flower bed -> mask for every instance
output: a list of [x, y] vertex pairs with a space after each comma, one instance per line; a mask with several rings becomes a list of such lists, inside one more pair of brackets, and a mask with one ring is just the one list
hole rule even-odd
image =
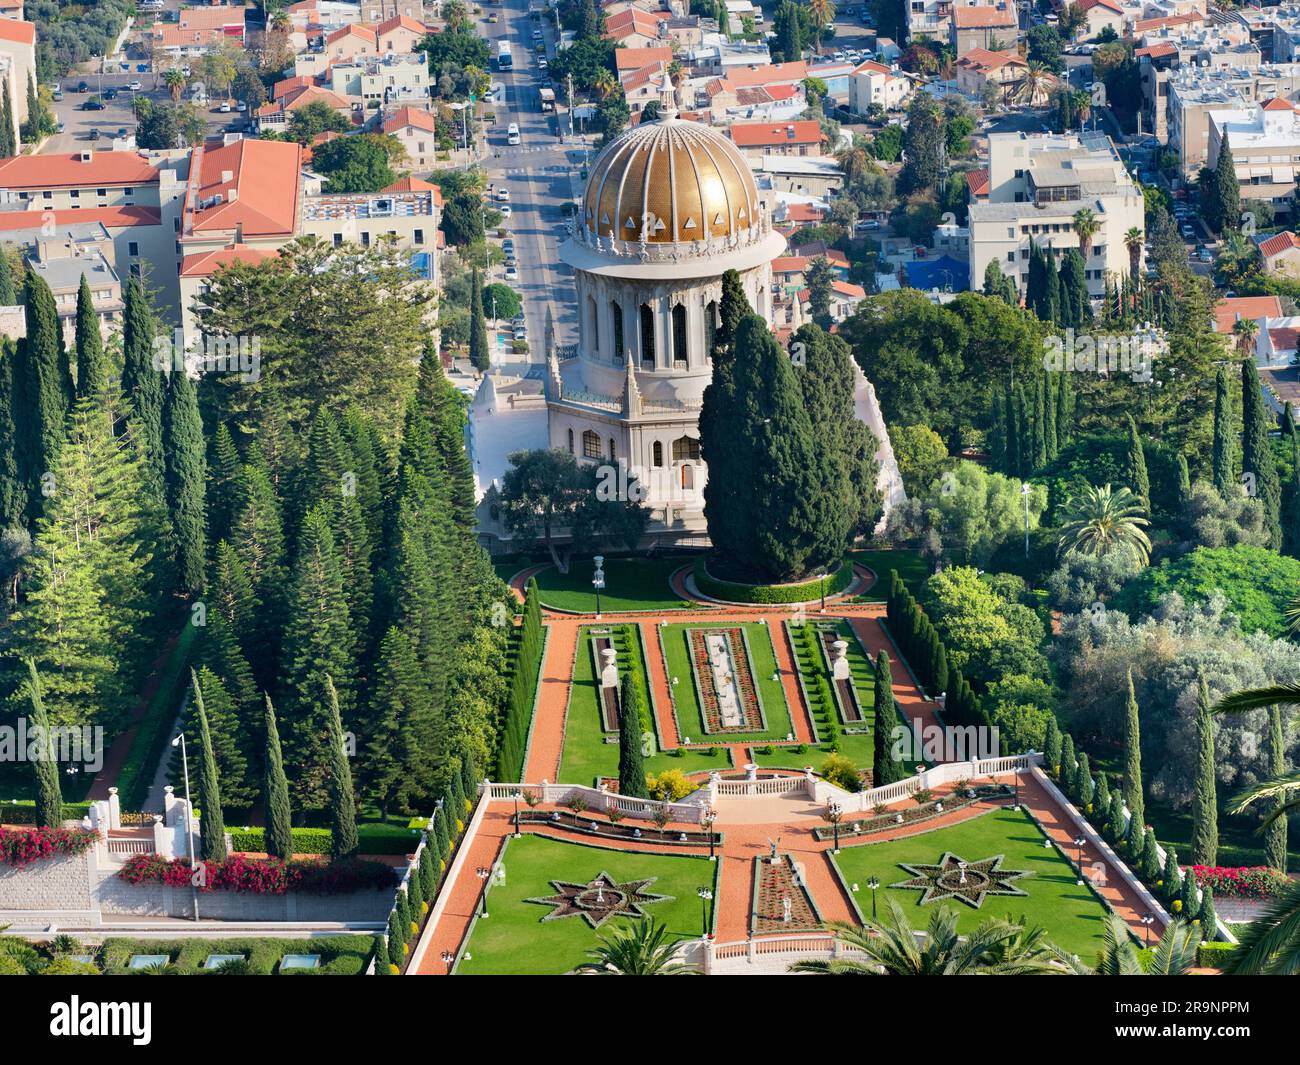
[[702, 558], [696, 562], [693, 572], [696, 588], [703, 594], [712, 598], [728, 602], [763, 604], [790, 604], [816, 601], [823, 593], [831, 596], [842, 591], [853, 582], [853, 567], [851, 562], [844, 561], [833, 574], [796, 583], [769, 585], [746, 584], [717, 578], [708, 571], [706, 560]]
[[93, 830], [78, 828], [35, 828], [19, 830], [0, 830], [0, 865], [23, 866], [35, 861], [66, 855], [79, 854], [89, 849], [99, 837]]
[[[391, 867], [378, 862], [358, 861], [327, 862], [293, 860], [287, 863], [274, 859], [251, 859], [241, 855], [233, 855], [223, 861], [205, 863], [205, 875], [199, 889], [203, 892], [223, 890], [262, 895], [281, 895], [291, 892], [327, 895], [352, 893], [359, 890], [391, 888], [397, 876]], [[169, 859], [156, 854], [130, 856], [118, 875], [130, 884], [154, 883], [180, 887], [190, 886], [192, 870], [188, 859]]]
[[[1013, 795], [1013, 789], [1005, 783], [966, 789], [959, 795], [951, 794], [941, 799], [905, 808], [891, 808], [888, 813], [872, 817], [841, 822], [837, 836], [842, 840], [928, 820], [940, 815], [962, 809], [982, 799], [993, 797], [1005, 797]], [[820, 841], [835, 839], [834, 826], [819, 826], [814, 829], [814, 836]]]
[[1191, 867], [1198, 885], [1212, 887], [1215, 898], [1271, 899], [1278, 896], [1291, 882], [1283, 873], [1266, 866], [1252, 867], [1213, 867], [1196, 865]]

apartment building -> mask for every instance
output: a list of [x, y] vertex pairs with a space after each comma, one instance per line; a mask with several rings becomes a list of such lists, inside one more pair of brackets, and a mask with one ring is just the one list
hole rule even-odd
[[1031, 241], [1057, 255], [1080, 244], [1072, 222], [1077, 211], [1087, 208], [1093, 212], [1101, 226], [1092, 239], [1085, 270], [1090, 292], [1095, 296], [1103, 295], [1108, 274], [1118, 278], [1129, 271], [1129, 254], [1123, 237], [1134, 226], [1144, 232], [1144, 206], [1142, 194], [1128, 173], [1108, 136], [1098, 133], [1060, 135], [1009, 133], [990, 135], [987, 197], [969, 207], [969, 277], [978, 285], [990, 261], [998, 261], [1003, 273], [1013, 278], [1023, 293], [1025, 287]]
[[950, 21], [954, 0], [908, 0], [906, 10], [908, 27], [908, 39], [912, 41], [922, 38], [940, 41], [948, 41], [951, 26]]
[[1013, 3], [1000, 2], [996, 4], [971, 4], [959, 3], [953, 7], [949, 25], [949, 43], [957, 57], [961, 57], [973, 49], [1000, 50], [1014, 49], [1019, 39], [1019, 27], [1017, 7]]
[[1179, 36], [1176, 31], [1147, 34], [1135, 51], [1142, 93], [1142, 105], [1139, 111], [1143, 131], [1151, 133], [1162, 143], [1168, 143], [1169, 83], [1178, 69], [1257, 71], [1264, 63], [1263, 53], [1244, 30], [1221, 32], [1222, 27]]
[[1108, 29], [1112, 31], [1118, 36], [1123, 36], [1127, 19], [1124, 7], [1116, 0], [1075, 0], [1073, 5], [1083, 12], [1085, 20], [1080, 30], [1076, 34], [1076, 39], [1092, 39]]
[[1214, 168], [1225, 143], [1231, 149], [1234, 166], [1243, 199], [1268, 200], [1289, 213], [1300, 167], [1300, 115], [1295, 104], [1280, 98], [1272, 98], [1249, 107], [1210, 112], [1207, 165]]
[[1300, 99], [1300, 63], [1265, 64], [1254, 70], [1238, 68], [1179, 68], [1168, 81], [1168, 144], [1177, 151], [1181, 171], [1186, 178], [1194, 179], [1209, 158], [1210, 112], [1249, 108], [1258, 101], [1276, 97], [1288, 100]]
[[816, 120], [800, 120], [784, 123], [733, 123], [727, 131], [729, 137], [747, 159], [758, 159], [768, 155], [814, 157], [820, 156], [827, 137]]
[[0, 84], [8, 84], [13, 107], [15, 143], [19, 143], [18, 130], [28, 117], [27, 93], [29, 79], [36, 78], [36, 39], [35, 24], [16, 18], [0, 18]]
[[908, 78], [880, 63], [873, 61], [865, 61], [854, 68], [849, 79], [849, 95], [848, 104], [851, 111], [857, 114], [864, 114], [871, 105], [878, 105], [888, 110], [901, 109], [911, 90], [912, 84]]
[[[956, 80], [959, 91], [972, 98], [982, 100], [992, 93], [1004, 103], [1008, 101], [1023, 79], [1029, 63], [1015, 51], [995, 52], [976, 47], [956, 61]], [[1047, 95], [1050, 91], [1045, 85], [1043, 94]]]
[[427, 110], [403, 105], [383, 121], [382, 132], [395, 137], [406, 152], [405, 166], [417, 170], [430, 170], [436, 163], [436, 125], [435, 116]]
[[427, 103], [429, 99], [430, 75], [427, 58], [423, 53], [386, 53], [382, 55], [362, 55], [349, 62], [337, 63], [329, 68], [324, 86], [337, 95], [371, 108], [388, 103]]

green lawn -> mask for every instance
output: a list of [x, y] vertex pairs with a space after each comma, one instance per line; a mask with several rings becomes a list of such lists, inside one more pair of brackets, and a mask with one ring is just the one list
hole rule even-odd
[[781, 681], [772, 679], [776, 669], [776, 660], [768, 625], [751, 621], [740, 626], [746, 630], [751, 658], [751, 668], [762, 702], [767, 727], [766, 731], [746, 733], [706, 733], [702, 714], [695, 691], [686, 633], [690, 628], [733, 627], [727, 624], [670, 624], [660, 628], [669, 680], [678, 679], [672, 687], [679, 731], [693, 742], [732, 743], [768, 740], [785, 740], [792, 732], [790, 710], [787, 706]]
[[[669, 583], [670, 574], [690, 563], [688, 558], [608, 559], [604, 562], [605, 586], [600, 595], [601, 613], [640, 611], [677, 610], [693, 605], [674, 594]], [[558, 610], [593, 614], [596, 610], [596, 594], [592, 586], [593, 562], [589, 560], [574, 560], [567, 575], [551, 566], [535, 575], [543, 605]], [[509, 570], [504, 580], [526, 567], [522, 563], [497, 568]]]
[[872, 570], [877, 575], [877, 582], [866, 594], [860, 597], [863, 601], [884, 602], [888, 594], [890, 569], [895, 569], [914, 595], [920, 595], [922, 585], [929, 575], [929, 566], [916, 550], [909, 549], [876, 551], [872, 550], [857, 550], [849, 552], [853, 561]]
[[645, 913], [667, 927], [672, 938], [699, 938], [703, 930], [703, 908], [696, 889], [715, 887], [714, 875], [721, 863], [710, 863], [706, 857], [658, 855], [609, 850], [526, 835], [509, 841], [501, 859], [505, 882], [492, 885], [488, 897], [489, 919], [477, 921], [456, 972], [471, 975], [560, 975], [587, 961], [585, 951], [598, 945], [598, 935], [631, 921], [625, 917], [612, 917], [596, 931], [579, 915], [543, 921], [553, 908], [524, 900], [556, 894], [552, 881], [586, 884], [604, 871], [618, 883], [654, 877], [644, 890], [671, 898], [644, 906]]
[[[862, 914], [871, 916], [871, 894], [865, 886], [871, 875], [880, 880], [878, 906], [890, 897], [901, 905], [917, 928], [925, 928], [932, 906], [947, 905], [957, 912], [959, 932], [968, 933], [990, 915], [1043, 926], [1054, 943], [1090, 963], [1103, 941], [1106, 908], [1087, 886], [1076, 886], [1074, 868], [1053, 848], [1043, 847], [1045, 836], [1025, 812], [999, 809], [958, 825], [891, 842], [844, 847], [835, 859], [847, 884], [860, 884], [856, 899]], [[1033, 873], [1015, 882], [1026, 896], [986, 896], [979, 910], [960, 902], [920, 904], [922, 891], [889, 887], [911, 875], [898, 864], [937, 863], [946, 851], [971, 862], [1003, 854], [1002, 869]]]
[[[600, 625], [582, 628], [577, 654], [565, 727], [565, 740], [559, 779], [570, 783], [591, 785], [598, 776], [618, 776], [619, 744], [605, 742], [606, 733], [602, 730], [594, 661], [590, 647], [593, 631], [609, 628]], [[698, 751], [686, 751], [680, 757], [659, 752], [646, 760], [646, 773], [658, 773], [672, 767], [688, 774], [715, 769], [721, 771], [730, 767], [724, 751], [716, 750], [712, 757]], [[648, 707], [650, 698], [645, 679], [648, 675], [642, 659], [642, 697]], [[641, 658], [639, 643], [634, 646], [637, 654]]]

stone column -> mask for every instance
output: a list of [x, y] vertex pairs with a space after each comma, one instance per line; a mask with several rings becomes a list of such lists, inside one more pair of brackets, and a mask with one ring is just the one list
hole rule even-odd
[[120, 804], [119, 797], [119, 791], [117, 787], [109, 787], [108, 812], [108, 823], [106, 827], [116, 829], [121, 828]]
[[175, 822], [175, 807], [178, 801], [175, 795], [173, 786], [169, 785], [164, 787], [163, 816], [163, 820], [168, 825], [173, 825]]

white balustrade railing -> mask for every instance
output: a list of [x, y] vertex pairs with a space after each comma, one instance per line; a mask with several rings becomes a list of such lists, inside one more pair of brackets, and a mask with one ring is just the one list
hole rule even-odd
[[867, 812], [881, 805], [886, 806], [909, 798], [918, 791], [931, 789], [960, 781], [1009, 774], [1029, 769], [1041, 762], [1041, 754], [1031, 753], [1021, 755], [959, 762], [941, 763], [907, 779], [852, 795], [822, 781], [818, 786], [818, 798], [834, 798], [849, 812]]
[[517, 795], [521, 803], [531, 796], [541, 803], [556, 805], [569, 805], [578, 799], [584, 804], [583, 809], [603, 813], [613, 809], [626, 816], [652, 820], [658, 810], [666, 807], [671, 815], [670, 820], [677, 823], [699, 823], [707, 802], [706, 793], [700, 792], [682, 802], [665, 803], [656, 800], [625, 797], [601, 788], [579, 785], [559, 784], [495, 783], [489, 782], [481, 785], [481, 793], [489, 800], [514, 800]]
[[807, 793], [807, 784], [804, 776], [782, 775], [773, 777], [733, 780], [721, 779], [714, 782], [715, 794], [719, 797], [779, 796], [795, 793]]

